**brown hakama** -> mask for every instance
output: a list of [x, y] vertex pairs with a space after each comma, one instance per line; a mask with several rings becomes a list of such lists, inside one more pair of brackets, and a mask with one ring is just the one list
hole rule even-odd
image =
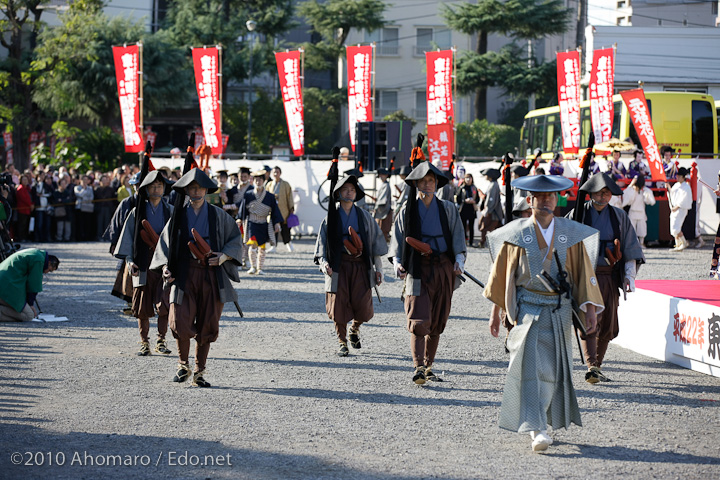
[[454, 282], [454, 266], [447, 255], [443, 254], [438, 257], [421, 257], [421, 294], [417, 296], [405, 295], [405, 309], [408, 321], [407, 325], [408, 331], [412, 334], [411, 349], [415, 366], [421, 365], [432, 366], [439, 342], [439, 336], [443, 333], [450, 313]]
[[[171, 303], [169, 311], [169, 325], [173, 335], [178, 341], [178, 345], [182, 346], [185, 341], [189, 347], [190, 339], [195, 338], [198, 346], [208, 346], [218, 338], [219, 330], [219, 320], [221, 316], [224, 304], [220, 301], [216, 275], [213, 267], [204, 266], [196, 261], [189, 261], [189, 265], [182, 304]], [[187, 361], [187, 358], [182, 358], [183, 353], [187, 356], [188, 348], [180, 351], [182, 361]]]
[[372, 294], [366, 267], [362, 258], [353, 257], [347, 254], [342, 254], [342, 262], [338, 274], [338, 284], [336, 293], [326, 292], [326, 311], [330, 319], [334, 321], [336, 331], [339, 340], [346, 343], [347, 325], [351, 320], [355, 328], [371, 319], [374, 314], [372, 299]]
[[148, 271], [146, 285], [133, 289], [132, 300], [132, 315], [138, 319], [138, 324], [142, 341], [147, 342], [149, 331], [149, 319], [155, 315], [155, 311], [157, 308], [158, 320], [158, 337], [164, 339], [168, 329], [169, 301], [169, 289], [163, 290], [163, 283], [161, 274], [154, 271]]
[[601, 292], [605, 308], [597, 317], [597, 331], [589, 336], [583, 338], [582, 343], [585, 348], [587, 365], [601, 367], [609, 342], [617, 336], [619, 332], [618, 312], [619, 300], [619, 289], [621, 286], [613, 279], [611, 266], [601, 266], [596, 268], [596, 276], [599, 288]]

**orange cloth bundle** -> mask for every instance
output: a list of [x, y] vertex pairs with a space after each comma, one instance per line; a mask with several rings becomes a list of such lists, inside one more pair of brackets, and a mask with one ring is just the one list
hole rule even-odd
[[432, 252], [430, 245], [424, 242], [418, 240], [412, 237], [406, 237], [406, 243], [409, 245], [419, 253], [424, 256], [430, 255]]

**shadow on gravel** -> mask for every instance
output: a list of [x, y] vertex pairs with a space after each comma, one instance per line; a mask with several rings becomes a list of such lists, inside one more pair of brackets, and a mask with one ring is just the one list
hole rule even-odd
[[352, 400], [370, 404], [382, 404], [432, 406], [456, 406], [461, 405], [467, 407], [499, 407], [501, 402], [468, 400], [455, 400], [444, 398], [414, 397], [392, 394], [374, 392], [370, 393], [364, 393], [308, 388], [248, 388], [245, 390], [272, 395], [305, 398], [312, 398], [342, 400]]
[[591, 458], [599, 460], [632, 461], [632, 462], [686, 464], [702, 465], [713, 464], [720, 464], [720, 457], [702, 456], [672, 452], [667, 452], [648, 450], [618, 446], [606, 447], [594, 445], [580, 444], [574, 444], [581, 450], [577, 453], [553, 455], [553, 457], [570, 458]]
[[[51, 347], [39, 345], [28, 345], [29, 336], [42, 337], [50, 336], [41, 331], [29, 330], [25, 328], [33, 324], [2, 324], [10, 328], [18, 328], [18, 330], [0, 329], [0, 368], [6, 372], [32, 372], [32, 363], [43, 360], [45, 356], [58, 354]], [[30, 374], [17, 374], [10, 377], [0, 376], [0, 412], [21, 414], [41, 400], [43, 396], [32, 392], [49, 388], [48, 383], [62, 381], [57, 378], [40, 378], [34, 377]], [[28, 417], [14, 416], [12, 417], [0, 417], [0, 423], [20, 421], [40, 422], [44, 420]], [[0, 438], [11, 433], [0, 434]], [[0, 431], [4, 428], [0, 425]]]
[[312, 479], [325, 478], [395, 480], [413, 480], [418, 477], [356, 469], [344, 464], [341, 456], [329, 459], [302, 453], [287, 453], [228, 447], [219, 442], [196, 439], [154, 436], [139, 436], [75, 432], [59, 434], [23, 424], [1, 425], [2, 430], [12, 430], [13, 438], [4, 437], [0, 442], [0, 447], [6, 455], [0, 460], [3, 478], [52, 478], [57, 480], [84, 478], [117, 478], [128, 479], [161, 478], [217, 478], [261, 480], [266, 479]]

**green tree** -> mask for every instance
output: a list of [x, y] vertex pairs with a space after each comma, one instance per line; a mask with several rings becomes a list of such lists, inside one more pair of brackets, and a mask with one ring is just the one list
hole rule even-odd
[[[175, 44], [183, 48], [222, 45], [223, 65], [223, 94], [227, 94], [227, 83], [241, 81], [249, 78], [250, 62], [252, 61], [253, 74], [257, 75], [275, 67], [274, 53], [276, 47], [275, 39], [295, 25], [292, 19], [294, 13], [293, 0], [173, 0], [169, 4], [167, 27]], [[250, 35], [246, 23], [250, 20], [255, 22], [254, 36]]]
[[396, 121], [407, 121], [411, 122], [413, 129], [417, 123], [415, 119], [405, 114], [403, 110], [399, 110], [386, 115], [382, 120], [387, 122]]
[[187, 68], [187, 62], [184, 51], [171, 43], [169, 32], [161, 30], [154, 34], [146, 32], [143, 22], [134, 23], [128, 19], [116, 17], [110, 20], [99, 8], [94, 11], [81, 10], [73, 4], [67, 13], [60, 16], [61, 26], [42, 32], [33, 67], [37, 70], [46, 72], [37, 82], [33, 97], [39, 106], [59, 117], [82, 119], [97, 125], [108, 126], [119, 123], [120, 117], [112, 46], [141, 41], [143, 45], [143, 110], [146, 117], [167, 108], [178, 99], [189, 95], [192, 90], [191, 69]]
[[[565, 8], [563, 0], [508, 0], [504, 2], [497, 0], [479, 0], [477, 4], [465, 3], [455, 8], [444, 6], [443, 15], [449, 27], [469, 35], [477, 34], [478, 39], [475, 52], [468, 52], [459, 60], [457, 68], [458, 88], [462, 94], [476, 92], [476, 119], [484, 119], [487, 115], [487, 87], [500, 85], [508, 92], [518, 95], [523, 95], [515, 89], [522, 86], [526, 89], [543, 80], [548, 68], [549, 63], [528, 67], [528, 57], [533, 58], [532, 54], [523, 53], [522, 48], [512, 45], [498, 52], [488, 52], [487, 38], [489, 33], [500, 33], [517, 39], [534, 40], [566, 31], [570, 10]], [[522, 68], [525, 72], [519, 73]]]
[[519, 143], [519, 132], [516, 128], [506, 125], [498, 125], [489, 123], [486, 119], [479, 120], [477, 119], [470, 123], [463, 123], [457, 124], [456, 129], [458, 147], [458, 151], [461, 155], [468, 156], [500, 156], [509, 151], [515, 151]]
[[[299, 13], [311, 27], [312, 31], [319, 36], [319, 40], [303, 44], [305, 52], [305, 69], [317, 71], [330, 71], [330, 77], [334, 86], [339, 75], [338, 68], [338, 60], [345, 56], [345, 42], [351, 29], [373, 31], [385, 26], [384, 13], [387, 6], [382, 0], [328, 0], [322, 3], [315, 0], [311, 0], [301, 4], [298, 9]], [[335, 138], [340, 137], [337, 128], [340, 124], [341, 105], [347, 97], [344, 89], [333, 89], [324, 91], [318, 90], [311, 95], [317, 96], [318, 105], [329, 109], [322, 115], [323, 125], [328, 125], [331, 110], [337, 113], [333, 120], [332, 132]], [[315, 127], [309, 124], [306, 116], [306, 129], [305, 134], [307, 145], [314, 145], [318, 148], [332, 147], [335, 142], [329, 143], [327, 138], [328, 130], [319, 130], [320, 137], [313, 137]], [[327, 153], [327, 150], [322, 150], [318, 153]]]
[[[41, 19], [44, 7], [50, 0], [0, 0], [0, 43], [7, 51], [7, 57], [0, 61], [0, 122], [6, 122], [13, 138], [13, 154], [16, 166], [22, 170], [27, 166], [29, 158], [27, 149], [21, 147], [27, 145], [29, 135], [41, 118], [40, 109], [31, 101], [34, 85], [40, 73], [32, 70], [30, 64], [34, 50], [37, 44], [37, 37], [43, 26]], [[78, 3], [95, 3], [79, 1]]]

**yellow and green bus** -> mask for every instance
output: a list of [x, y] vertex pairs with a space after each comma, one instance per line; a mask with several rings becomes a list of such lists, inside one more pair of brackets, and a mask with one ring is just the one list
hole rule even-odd
[[[681, 92], [644, 92], [650, 110], [657, 141], [659, 146], [670, 146], [681, 153], [681, 157], [696, 156], [704, 157], [718, 154], [718, 135], [720, 128], [717, 111], [720, 107], [720, 102], [715, 102], [712, 96], [704, 94]], [[548, 159], [556, 152], [562, 151], [562, 137], [558, 105], [531, 111], [526, 115], [521, 133], [519, 156], [531, 157], [536, 148], [543, 150], [543, 158]], [[620, 94], [613, 95], [614, 111], [612, 137], [620, 139], [629, 139], [637, 145], [641, 145]], [[580, 151], [586, 148], [591, 128], [589, 101], [583, 101], [581, 105], [581, 130]]]

